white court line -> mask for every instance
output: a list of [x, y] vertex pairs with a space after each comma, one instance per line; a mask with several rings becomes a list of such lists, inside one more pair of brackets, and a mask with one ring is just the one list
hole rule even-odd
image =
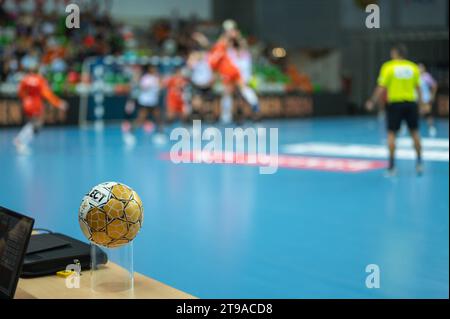
[[[326, 156], [351, 157], [361, 158], [384, 159], [388, 158], [388, 151], [385, 145], [346, 144], [330, 143], [316, 143], [312, 142], [310, 143], [294, 144], [286, 145], [281, 148], [282, 152], [289, 154], [298, 154], [305, 155]], [[449, 162], [449, 148], [439, 147], [431, 148], [429, 143], [424, 147], [423, 156], [423, 160], [428, 161]], [[400, 145], [396, 152], [396, 157], [401, 160], [416, 160], [416, 155], [414, 149], [403, 142], [403, 145]]]
[[[439, 138], [441, 139], [429, 138], [423, 138], [422, 141], [422, 145], [424, 149], [427, 148], [441, 148], [449, 150], [449, 139], [445, 139]], [[402, 137], [397, 139], [397, 146], [400, 147], [411, 147], [413, 146], [413, 142], [411, 138], [406, 138]]]

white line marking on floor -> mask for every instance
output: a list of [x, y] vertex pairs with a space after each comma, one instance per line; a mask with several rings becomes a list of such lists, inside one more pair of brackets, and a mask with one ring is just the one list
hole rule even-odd
[[[388, 156], [388, 151], [386, 145], [349, 144], [310, 142], [311, 143], [292, 144], [286, 145], [281, 148], [283, 153], [292, 154], [323, 156], [354, 157], [359, 158], [386, 159]], [[426, 161], [449, 162], [449, 155], [448, 140], [430, 140], [424, 139], [424, 144], [423, 159]], [[415, 151], [412, 147], [412, 143], [407, 141], [406, 139], [399, 139], [398, 147], [396, 154], [397, 158], [401, 160], [415, 160], [416, 156]]]

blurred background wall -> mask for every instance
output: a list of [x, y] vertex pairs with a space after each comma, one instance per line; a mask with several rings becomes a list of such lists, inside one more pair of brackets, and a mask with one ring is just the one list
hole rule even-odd
[[[333, 87], [338, 87], [337, 77], [346, 77], [351, 79], [350, 101], [359, 107], [374, 86], [378, 69], [383, 61], [389, 58], [389, 47], [395, 42], [405, 42], [410, 48], [411, 58], [428, 64], [430, 68], [439, 73], [439, 69], [448, 69], [448, 10], [449, 2], [445, 0], [355, 0], [285, 0], [281, 1], [263, 0], [240, 1], [236, 0], [212, 0], [213, 17], [218, 20], [232, 18], [239, 22], [245, 31], [255, 35], [267, 42], [284, 47], [295, 54], [290, 56], [298, 63], [302, 60], [303, 69], [313, 68], [311, 78], [322, 83], [335, 79]], [[304, 53], [324, 49], [329, 50], [333, 60], [338, 61], [339, 66], [335, 65], [330, 75], [316, 70], [320, 69], [308, 63]], [[376, 3], [380, 6], [381, 16], [381, 30], [367, 29], [365, 25], [366, 14], [364, 9], [368, 3]], [[328, 79], [317, 79], [321, 75]], [[448, 78], [448, 73], [440, 75]], [[335, 74], [336, 67], [340, 74]], [[326, 62], [321, 65], [326, 68]]]
[[[449, 0], [231, 0], [70, 0], [66, 1], [16, 0], [0, 0], [8, 11], [14, 11], [15, 4], [21, 2], [33, 15], [33, 3], [43, 2], [48, 12], [52, 10], [56, 2], [59, 7], [55, 12], [64, 12], [64, 3], [74, 2], [86, 7], [91, 3], [101, 4], [101, 13], [94, 10], [96, 15], [101, 16], [104, 9], [116, 22], [120, 22], [127, 26], [136, 26], [142, 29], [134, 33], [140, 41], [140, 49], [150, 49], [151, 43], [149, 33], [154, 31], [154, 25], [162, 21], [163, 27], [177, 30], [167, 32], [168, 42], [158, 46], [172, 45], [171, 41], [188, 37], [189, 26], [201, 24], [201, 31], [215, 28], [216, 32], [211, 32], [211, 38], [215, 38], [220, 30], [220, 24], [226, 19], [235, 19], [245, 35], [252, 40], [254, 49], [260, 49], [259, 56], [265, 55], [284, 72], [290, 65], [295, 67], [300, 73], [310, 78], [316, 92], [345, 92], [353, 110], [358, 113], [375, 84], [378, 71], [382, 63], [389, 58], [389, 48], [393, 43], [404, 42], [410, 49], [410, 58], [415, 61], [425, 63], [436, 78], [442, 88], [446, 88], [448, 93], [448, 20]], [[365, 25], [366, 14], [365, 7], [371, 3], [379, 4], [381, 11], [381, 29], [367, 29]], [[281, 59], [270, 55], [273, 49], [283, 53]]]
[[211, 6], [212, 4], [210, 0], [135, 0], [131, 1], [121, 0], [112, 0], [112, 15], [115, 17], [128, 22], [148, 24], [150, 18], [152, 19], [174, 15], [184, 18], [195, 16], [201, 19], [211, 19], [212, 15]]

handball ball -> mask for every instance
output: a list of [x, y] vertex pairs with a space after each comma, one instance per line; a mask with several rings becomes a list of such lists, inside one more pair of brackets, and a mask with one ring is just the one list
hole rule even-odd
[[142, 202], [137, 193], [126, 185], [114, 182], [107, 182], [95, 186], [83, 199], [79, 211], [79, 221], [81, 229], [88, 240], [96, 244], [109, 248], [119, 247], [127, 244], [135, 238], [142, 226], [143, 220], [143, 207]]
[[225, 31], [229, 31], [233, 30], [237, 28], [237, 25], [235, 21], [231, 20], [227, 20], [223, 22], [223, 28]]

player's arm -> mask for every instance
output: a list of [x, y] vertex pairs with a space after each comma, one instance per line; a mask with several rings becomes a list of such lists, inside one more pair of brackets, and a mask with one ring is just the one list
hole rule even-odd
[[194, 39], [199, 45], [205, 49], [207, 49], [210, 45], [210, 43], [207, 37], [203, 34], [199, 32], [194, 32], [192, 35], [192, 39]]
[[68, 106], [67, 102], [63, 100], [58, 97], [53, 93], [48, 85], [47, 81], [43, 78], [42, 77], [41, 84], [41, 93], [42, 95], [53, 107], [58, 108], [62, 110], [67, 110]]
[[186, 64], [187, 65], [189, 69], [193, 69], [199, 60], [198, 54], [194, 52], [193, 52], [189, 54]]
[[368, 111], [370, 111], [374, 110], [376, 104], [380, 101], [386, 90], [386, 88], [380, 85], [378, 85], [375, 89], [371, 97], [366, 103], [366, 107]]
[[366, 108], [369, 112], [370, 111], [374, 110], [375, 106], [380, 100], [384, 93], [385, 93], [389, 78], [389, 70], [385, 63], [381, 69], [380, 74], [377, 81], [377, 86], [374, 91], [371, 97], [366, 103]]

